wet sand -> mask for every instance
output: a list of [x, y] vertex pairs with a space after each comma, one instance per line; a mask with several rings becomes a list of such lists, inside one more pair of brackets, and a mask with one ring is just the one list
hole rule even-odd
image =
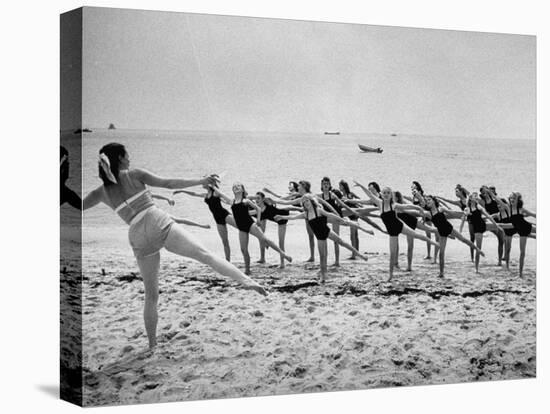
[[526, 266], [524, 279], [517, 278], [517, 261], [512, 261], [512, 274], [488, 261], [482, 265], [482, 274], [476, 276], [472, 262], [448, 259], [446, 279], [438, 279], [438, 267], [422, 260], [420, 252], [413, 263], [413, 272], [397, 271], [393, 282], [386, 282], [388, 255], [370, 255], [369, 262], [342, 261], [340, 269], [330, 268], [331, 278], [324, 286], [317, 283], [318, 266], [297, 262], [281, 272], [275, 264], [253, 266], [253, 277], [267, 287], [270, 294], [265, 298], [216, 275], [206, 266], [164, 253], [161, 268], [158, 336], [159, 344], [154, 352], [148, 352], [142, 317], [143, 285], [135, 264], [123, 257], [94, 255], [95, 261], [87, 261], [83, 284], [83, 331], [84, 405], [105, 405], [344, 390], [381, 387], [529, 378], [536, 376], [536, 299], [534, 267]]

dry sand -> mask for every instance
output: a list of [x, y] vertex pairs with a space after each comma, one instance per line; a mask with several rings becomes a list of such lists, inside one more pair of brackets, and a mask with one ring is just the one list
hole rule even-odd
[[387, 276], [387, 255], [371, 255], [368, 263], [343, 260], [341, 269], [330, 269], [332, 277], [325, 286], [316, 282], [317, 266], [298, 262], [281, 271], [274, 265], [255, 265], [252, 276], [270, 290], [267, 298], [243, 289], [215, 274], [203, 265], [164, 253], [161, 264], [158, 347], [152, 354], [147, 351], [142, 315], [143, 287], [136, 265], [126, 258], [113, 255], [87, 263], [84, 276], [83, 329], [84, 405], [103, 405], [359, 389], [364, 388], [523, 378], [536, 376], [536, 308], [535, 269], [526, 267], [524, 279], [517, 278], [517, 263], [512, 261], [514, 273], [484, 262], [481, 275], [476, 275], [470, 261], [448, 260], [446, 279], [437, 278], [438, 268], [415, 256], [414, 272], [398, 271], [392, 283], [384, 282]]

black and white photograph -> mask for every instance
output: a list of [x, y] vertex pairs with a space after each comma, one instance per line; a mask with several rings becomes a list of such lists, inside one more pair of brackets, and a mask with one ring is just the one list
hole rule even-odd
[[536, 340], [537, 226], [536, 36], [529, 35], [93, 7], [84, 7], [61, 15], [60, 209], [61, 213], [61, 397], [84, 406], [119, 405], [536, 378], [537, 372]]

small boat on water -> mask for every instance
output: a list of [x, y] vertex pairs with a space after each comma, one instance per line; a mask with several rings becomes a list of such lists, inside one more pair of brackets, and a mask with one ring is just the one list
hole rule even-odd
[[76, 134], [87, 133], [91, 133], [92, 131], [92, 130], [88, 128], [85, 128], [83, 129], [80, 128], [76, 130], [72, 133]]
[[375, 148], [360, 144], [358, 144], [359, 149], [363, 152], [380, 153], [384, 152], [383, 151], [383, 149], [379, 147]]
[[108, 129], [111, 130], [115, 130], [116, 128], [114, 124], [112, 123], [110, 123]]
[[324, 135], [340, 135], [340, 132], [339, 131], [331, 132], [326, 131], [325, 130]]

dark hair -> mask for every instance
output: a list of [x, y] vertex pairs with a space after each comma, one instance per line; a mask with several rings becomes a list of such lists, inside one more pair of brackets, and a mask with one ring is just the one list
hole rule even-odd
[[509, 204], [507, 199], [505, 198], [500, 198], [500, 199], [503, 203], [507, 205]]
[[439, 201], [436, 196], [430, 195], [425, 195], [424, 198], [430, 197], [433, 201], [435, 207], [438, 208], [440, 207], [440, 205]]
[[394, 194], [395, 201], [400, 204], [403, 204], [403, 196], [401, 192], [399, 191], [395, 191]]
[[289, 184], [292, 185], [294, 191], [297, 192], [298, 190], [298, 183], [294, 181], [289, 181]]
[[[109, 160], [111, 172], [115, 178], [118, 178], [119, 173], [120, 169], [120, 158], [125, 156], [127, 152], [124, 145], [116, 143], [110, 143], [100, 148], [99, 154], [105, 154]], [[99, 176], [103, 182], [106, 186], [114, 184], [107, 178], [102, 168], [99, 166]]]
[[455, 188], [459, 190], [463, 196], [464, 197], [468, 197], [469, 195], [469, 191], [461, 185], [459, 184], [457, 184]]
[[368, 183], [368, 186], [366, 187], [373, 186], [377, 192], [378, 193], [382, 192], [381, 191], [380, 187], [378, 183], [373, 181], [373, 182]]
[[305, 180], [301, 180], [300, 182], [299, 180], [299, 186], [300, 184], [304, 188], [307, 193], [311, 192], [311, 183], [309, 181]]
[[255, 194], [261, 196], [263, 200], [264, 198], [265, 200], [265, 193], [264, 193], [260, 191], [259, 191]]
[[412, 184], [416, 187], [418, 192], [422, 195], [424, 195], [424, 191], [421, 185], [418, 181], [412, 181]]
[[321, 183], [322, 184], [324, 182], [328, 182], [329, 186], [329, 191], [333, 189], [332, 188], [331, 181], [329, 177], [326, 176], [322, 178]]
[[60, 158], [64, 157], [62, 156], [67, 156], [67, 158], [69, 154], [67, 149], [63, 146], [60, 146]]
[[522, 208], [523, 206], [523, 199], [521, 193], [517, 192], [516, 191], [517, 203], [517, 208]]
[[340, 180], [339, 185], [340, 186], [344, 189], [344, 195], [348, 198], [351, 193], [349, 185], [344, 179]]

